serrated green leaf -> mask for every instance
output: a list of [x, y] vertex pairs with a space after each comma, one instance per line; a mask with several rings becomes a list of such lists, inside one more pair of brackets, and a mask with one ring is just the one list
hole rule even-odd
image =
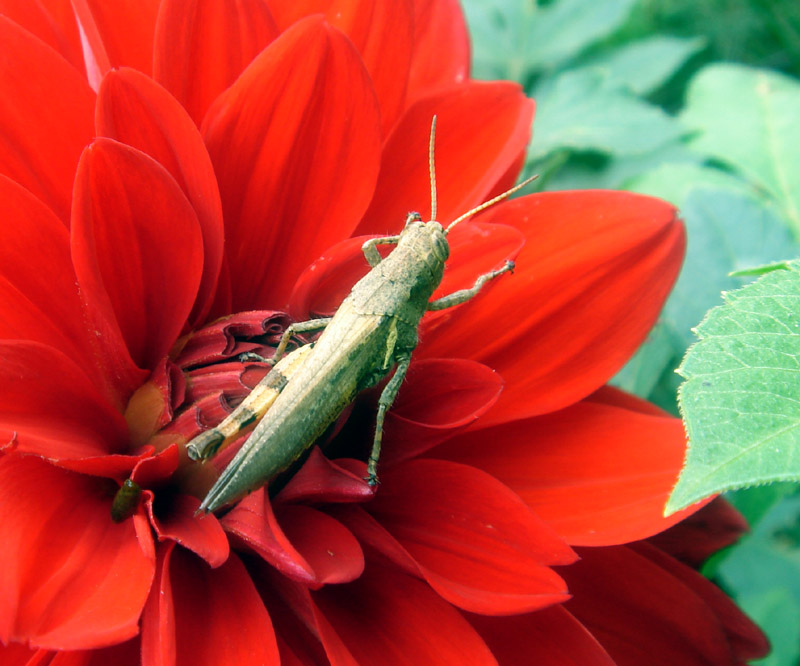
[[605, 74], [601, 70], [583, 69], [567, 72], [556, 79], [548, 91], [537, 96], [538, 102], [534, 141], [529, 156], [530, 160], [540, 159], [552, 151], [566, 149], [624, 155], [642, 155], [677, 139], [683, 133], [683, 128], [659, 108], [641, 100], [624, 91], [606, 89]]
[[723, 294], [725, 305], [714, 308], [697, 328], [698, 342], [689, 350], [679, 371], [686, 379], [679, 392], [679, 402], [689, 438], [686, 464], [667, 504], [666, 513], [671, 513], [717, 492], [775, 481], [794, 481], [800, 479], [800, 262], [792, 261], [786, 271], [776, 271], [741, 289]]
[[606, 86], [612, 89], [625, 89], [642, 96], [649, 94], [665, 83], [687, 60], [705, 45], [705, 41], [702, 37], [689, 39], [663, 35], [658, 35], [626, 44], [610, 52], [606, 52], [590, 61], [589, 66], [599, 68], [607, 72]]
[[782, 214], [796, 235], [800, 235], [800, 162], [797, 152], [800, 141], [800, 123], [797, 118], [800, 107], [800, 82], [779, 73], [731, 64], [715, 64], [707, 67], [695, 76], [688, 89], [686, 107], [680, 118], [686, 126], [698, 132], [691, 141], [693, 147], [726, 163], [736, 169], [753, 183], [767, 190], [780, 206]]

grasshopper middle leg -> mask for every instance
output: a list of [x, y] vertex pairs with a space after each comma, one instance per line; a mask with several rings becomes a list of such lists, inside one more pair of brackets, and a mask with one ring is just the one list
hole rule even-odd
[[370, 453], [366, 479], [371, 487], [378, 484], [377, 467], [380, 455], [384, 420], [386, 413], [393, 403], [404, 379], [410, 363], [410, 355], [398, 358], [396, 370], [393, 376], [384, 388], [379, 399], [379, 403], [376, 421], [376, 427], [372, 449]]
[[464, 303], [477, 295], [485, 283], [507, 272], [512, 272], [515, 266], [514, 262], [507, 260], [505, 264], [502, 268], [486, 273], [478, 277], [473, 287], [456, 291], [433, 301], [428, 304], [427, 310], [432, 311], [446, 309]]
[[295, 334], [319, 330], [325, 328], [331, 321], [333, 317], [325, 317], [292, 324], [286, 328], [272, 357], [268, 362], [272, 365], [278, 363], [284, 355], [290, 340]]

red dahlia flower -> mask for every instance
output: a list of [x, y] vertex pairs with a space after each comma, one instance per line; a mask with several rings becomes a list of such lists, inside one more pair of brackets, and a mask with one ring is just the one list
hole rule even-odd
[[[456, 1], [262, 0], [0, 1], [0, 83], [6, 103], [0, 109], [0, 194], [6, 221], [0, 228], [1, 427], [5, 445], [0, 461], [0, 651], [3, 664], [581, 664], [685, 664], [737, 664], [764, 651], [762, 637], [723, 595], [668, 552], [693, 562], [725, 541], [704, 539], [691, 549], [679, 531], [655, 544], [640, 541], [676, 523], [660, 513], [681, 464], [684, 445], [680, 422], [603, 384], [634, 350], [653, 322], [680, 265], [685, 235], [672, 207], [654, 199], [611, 191], [538, 194], [503, 203], [454, 230], [443, 294], [467, 284], [514, 254], [519, 268], [464, 306], [425, 318], [413, 367], [387, 422], [379, 490], [374, 493], [363, 480], [376, 396], [366, 392], [296, 473], [252, 494], [226, 512], [199, 518], [194, 510], [230, 454], [202, 466], [185, 457], [185, 441], [222, 418], [266, 372], [262, 364], [238, 361], [242, 351], [268, 352], [289, 321], [331, 311], [366, 267], [358, 248], [366, 235], [397, 233], [410, 207], [428, 213], [426, 146], [431, 116], [438, 114], [439, 219], [446, 221], [507, 187], [517, 177], [534, 109], [516, 85], [467, 80], [468, 44]], [[112, 521], [112, 501], [128, 478], [144, 491], [129, 494]], [[713, 504], [709, 525], [732, 524]]]

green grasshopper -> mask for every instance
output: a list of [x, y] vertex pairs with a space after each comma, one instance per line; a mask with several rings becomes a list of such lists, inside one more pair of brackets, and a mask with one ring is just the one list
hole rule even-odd
[[[353, 288], [332, 317], [291, 324], [285, 331], [270, 363], [278, 363], [253, 392], [274, 399], [267, 411], [260, 406], [260, 397], [248, 398], [218, 427], [202, 433], [186, 445], [189, 457], [195, 461], [213, 456], [222, 444], [230, 441], [266, 411], [262, 419], [202, 501], [199, 511], [207, 513], [230, 503], [267, 483], [301, 456], [363, 389], [374, 386], [396, 366], [394, 374], [380, 394], [372, 449], [369, 456], [366, 481], [373, 487], [378, 483], [377, 470], [385, 415], [393, 402], [408, 369], [417, 342], [419, 322], [426, 312], [456, 306], [476, 296], [486, 282], [514, 269], [514, 262], [506, 261], [503, 267], [480, 276], [473, 286], [428, 302], [441, 281], [449, 254], [448, 233], [463, 220], [504, 199], [531, 182], [533, 177], [455, 219], [445, 229], [436, 219], [436, 192], [434, 163], [435, 117], [431, 129], [429, 152], [432, 220], [425, 224], [418, 213], [409, 213], [403, 230], [398, 235], [367, 240], [361, 248], [371, 269]], [[293, 335], [325, 329], [314, 345], [299, 348], [283, 359], [283, 363], [305, 348], [301, 359], [292, 363], [288, 374], [280, 362]], [[380, 257], [378, 245], [396, 245], [386, 258]], [[263, 383], [269, 390], [259, 391]]]

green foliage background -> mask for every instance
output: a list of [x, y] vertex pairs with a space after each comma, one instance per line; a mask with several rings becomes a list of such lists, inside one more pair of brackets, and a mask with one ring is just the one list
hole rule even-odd
[[[678, 414], [677, 392], [682, 379], [674, 372], [697, 337], [693, 332], [709, 310], [723, 303], [720, 294], [746, 285], [754, 278], [729, 276], [734, 271], [800, 256], [800, 2], [793, 0], [590, 0], [463, 0], [473, 39], [473, 73], [477, 78], [517, 80], [537, 102], [534, 138], [525, 172], [541, 174], [535, 186], [546, 190], [592, 188], [627, 189], [662, 197], [679, 206], [690, 237], [684, 269], [659, 321], [643, 347], [613, 382]], [[727, 494], [753, 525], [751, 534], [707, 563], [705, 573], [726, 589], [767, 632], [774, 648], [771, 655], [757, 663], [770, 666], [800, 665], [800, 495], [794, 483], [772, 483]], [[800, 409], [797, 426], [789, 430], [791, 448], [755, 464], [753, 480], [800, 479], [800, 473], [776, 474], [787, 451], [800, 451]], [[728, 310], [719, 309], [703, 330], [724, 334]], [[761, 281], [752, 291], [728, 295], [729, 308], [763, 292]], [[715, 490], [690, 476], [686, 496]], [[714, 372], [689, 357], [684, 374]], [[783, 275], [764, 277], [781, 288], [780, 296], [792, 295]], [[775, 294], [768, 292], [760, 304], [770, 317]], [[754, 386], [774, 383], [774, 376], [750, 376]], [[800, 393], [800, 370], [786, 386]], [[728, 481], [715, 488], [737, 488], [751, 484]]]

